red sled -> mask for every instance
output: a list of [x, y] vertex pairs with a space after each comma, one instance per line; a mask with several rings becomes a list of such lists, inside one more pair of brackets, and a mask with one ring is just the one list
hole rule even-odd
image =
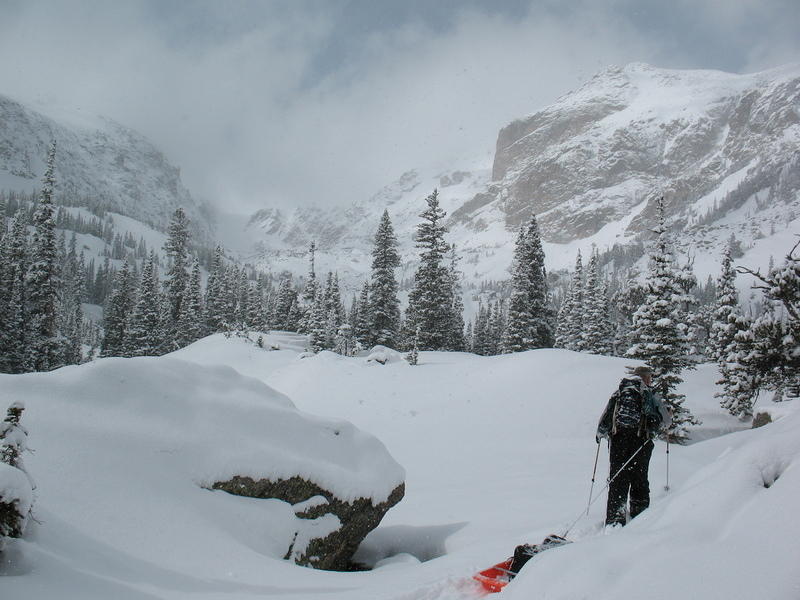
[[495, 565], [474, 575], [473, 578], [481, 584], [488, 592], [493, 593], [499, 592], [509, 583], [511, 571], [510, 570], [513, 558], [510, 558], [505, 561]]

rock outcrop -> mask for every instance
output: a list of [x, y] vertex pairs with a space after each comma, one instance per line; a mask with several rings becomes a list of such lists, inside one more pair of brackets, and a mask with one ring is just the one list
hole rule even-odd
[[[370, 498], [360, 498], [350, 501], [340, 500], [336, 495], [314, 483], [298, 477], [275, 481], [263, 479], [255, 480], [249, 477], [236, 476], [227, 481], [214, 483], [212, 487], [235, 495], [263, 499], [278, 499], [294, 505], [302, 505], [296, 514], [300, 519], [317, 519], [326, 515], [334, 515], [340, 522], [338, 529], [321, 537], [311, 539], [303, 549], [290, 548], [285, 558], [293, 558], [297, 564], [328, 570], [353, 570], [352, 558], [365, 536], [377, 526], [388, 510], [403, 498], [405, 486], [401, 484], [393, 490], [386, 501], [375, 504]], [[316, 497], [325, 501], [312, 502]]]

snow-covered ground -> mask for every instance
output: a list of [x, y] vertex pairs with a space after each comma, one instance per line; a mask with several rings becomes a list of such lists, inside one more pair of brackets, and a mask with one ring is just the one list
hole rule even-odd
[[[23, 424], [31, 431], [26, 466], [37, 482], [35, 517], [25, 540], [14, 541], [7, 550], [0, 579], [0, 598], [44, 599], [248, 599], [252, 598], [446, 600], [480, 598], [484, 593], [470, 575], [509, 556], [517, 543], [541, 541], [548, 533], [562, 533], [578, 518], [568, 537], [576, 542], [537, 556], [499, 596], [511, 599], [642, 598], [797, 599], [800, 595], [800, 522], [796, 506], [800, 491], [800, 412], [787, 402], [778, 421], [755, 431], [722, 413], [713, 397], [716, 370], [706, 365], [686, 375], [687, 404], [704, 422], [693, 445], [669, 448], [669, 491], [665, 445], [658, 442], [651, 465], [652, 507], [622, 530], [603, 532], [607, 455], [602, 446], [594, 502], [586, 518], [598, 417], [629, 361], [549, 349], [496, 357], [423, 352], [416, 368], [399, 361], [384, 365], [327, 353], [301, 358], [303, 339], [289, 334], [270, 334], [265, 351], [242, 339], [213, 336], [169, 356], [156, 359], [108, 359], [51, 373], [0, 377], [0, 398], [26, 402]], [[244, 499], [201, 488], [202, 481], [225, 472], [227, 460], [246, 461], [252, 469], [274, 474], [299, 457], [319, 458], [321, 451], [330, 464], [302, 467], [323, 477], [340, 471], [342, 489], [381, 496], [405, 470], [406, 495], [361, 546], [357, 559], [376, 568], [355, 574], [315, 571], [281, 560], [296, 521], [290, 506], [282, 502]], [[320, 439], [287, 448], [280, 458], [276, 441], [288, 442], [304, 423], [323, 428], [349, 420], [348, 447], [362, 449], [333, 456]]]

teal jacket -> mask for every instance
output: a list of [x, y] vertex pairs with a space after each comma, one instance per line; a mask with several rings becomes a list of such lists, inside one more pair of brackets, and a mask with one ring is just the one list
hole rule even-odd
[[[643, 396], [643, 417], [637, 434], [642, 437], [654, 438], [663, 425], [668, 426], [669, 415], [661, 399], [637, 376], [631, 376], [623, 379], [620, 383], [620, 389], [626, 380], [638, 382]], [[612, 395], [608, 402], [599, 422], [596, 435], [597, 439], [609, 437], [614, 431], [614, 415], [617, 401], [620, 392], [618, 388]]]

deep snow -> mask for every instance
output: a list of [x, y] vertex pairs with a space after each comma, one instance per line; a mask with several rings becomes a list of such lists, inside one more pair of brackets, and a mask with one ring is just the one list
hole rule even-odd
[[[303, 339], [287, 334], [269, 334], [265, 351], [242, 339], [214, 335], [163, 359], [108, 359], [47, 374], [0, 376], [0, 398], [25, 401], [24, 425], [31, 431], [26, 466], [38, 483], [35, 517], [25, 540], [11, 543], [0, 579], [0, 598], [181, 599], [293, 598], [443, 600], [481, 597], [481, 591], [470, 575], [508, 556], [518, 542], [538, 542], [548, 533], [561, 533], [586, 509], [595, 450], [594, 428], [606, 401], [629, 361], [549, 349], [496, 357], [423, 352], [416, 368], [399, 361], [384, 365], [327, 353], [301, 358]], [[670, 490], [665, 492], [666, 456], [664, 443], [658, 443], [651, 465], [652, 507], [622, 530], [603, 533], [604, 493], [569, 533], [575, 543], [537, 556], [500, 598], [800, 598], [800, 523], [795, 506], [800, 490], [800, 412], [786, 402], [776, 423], [754, 430], [723, 413], [713, 397], [716, 369], [703, 366], [685, 375], [686, 404], [704, 421], [690, 446], [669, 448]], [[364, 448], [384, 447], [405, 470], [406, 496], [364, 542], [356, 558], [377, 568], [365, 573], [330, 573], [301, 568], [280, 559], [297, 524], [290, 506], [278, 501], [250, 500], [200, 488], [203, 478], [224, 471], [226, 459], [252, 457], [251, 467], [281, 470], [275, 440], [286, 441], [285, 430], [268, 424], [294, 403], [306, 423], [352, 422], [349, 435]], [[362, 454], [345, 456], [351, 479], [342, 474], [341, 486], [377, 494], [403, 474], [388, 456], [376, 464]], [[603, 445], [594, 493], [602, 492], [608, 465]], [[209, 415], [227, 413], [218, 431], [208, 430]], [[284, 454], [289, 463], [301, 453], [298, 445]], [[322, 465], [323, 475], [336, 470]]]

